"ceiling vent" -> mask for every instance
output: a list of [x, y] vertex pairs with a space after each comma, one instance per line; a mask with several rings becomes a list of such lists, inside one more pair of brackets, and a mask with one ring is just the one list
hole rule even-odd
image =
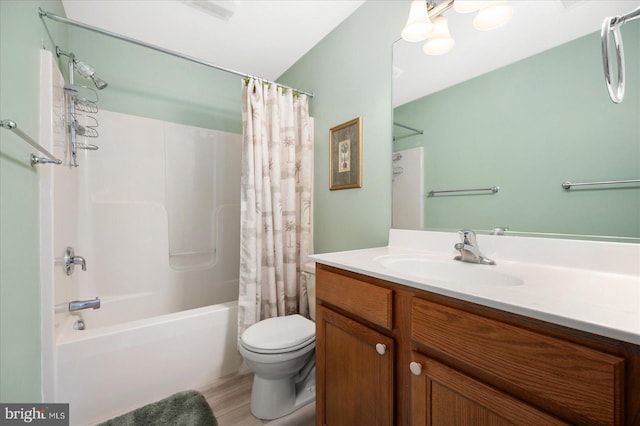
[[564, 8], [570, 8], [582, 3], [586, 2], [586, 0], [561, 0], [562, 5], [563, 3]]
[[238, 0], [183, 0], [183, 3], [188, 5], [200, 11], [211, 15], [223, 20], [228, 21], [234, 14], [238, 5]]

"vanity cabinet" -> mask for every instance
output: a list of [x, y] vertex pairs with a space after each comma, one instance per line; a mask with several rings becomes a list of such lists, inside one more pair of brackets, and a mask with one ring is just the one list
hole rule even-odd
[[416, 343], [424, 345], [425, 350], [434, 354], [465, 371], [477, 371], [492, 382], [499, 382], [509, 389], [511, 394], [520, 398], [537, 402], [568, 418], [599, 424], [620, 424], [620, 410], [622, 402], [624, 362], [622, 358], [515, 326], [416, 297], [412, 304], [412, 338]]
[[316, 377], [322, 377], [316, 383], [318, 399], [316, 415], [323, 425], [393, 425], [393, 376], [394, 358], [393, 353], [394, 345], [392, 339], [338, 313], [320, 306], [316, 313], [316, 321], [322, 337], [316, 339]]
[[[535, 425], [573, 424], [640, 425], [640, 347], [635, 345], [506, 312], [317, 263], [316, 279], [317, 319], [317, 392], [316, 425], [356, 424], [379, 425], [430, 425], [453, 424], [493, 425], [508, 424]], [[384, 356], [375, 351], [378, 344], [384, 345]]]
[[[395, 343], [391, 335], [391, 290], [378, 287], [333, 273], [321, 273], [322, 285], [316, 287], [316, 299], [322, 299], [325, 305], [319, 304], [316, 308], [316, 424], [336, 426], [369, 425], [393, 425]], [[338, 312], [340, 310], [356, 312], [357, 321]]]
[[410, 367], [413, 374], [411, 384], [411, 404], [412, 424], [417, 425], [434, 424], [491, 425], [496, 426], [520, 424], [529, 425], [564, 425], [568, 424], [508, 395], [482, 383], [419, 353], [413, 352]]

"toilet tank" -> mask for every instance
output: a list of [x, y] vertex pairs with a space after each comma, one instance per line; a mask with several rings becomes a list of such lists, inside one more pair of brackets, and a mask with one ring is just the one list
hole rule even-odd
[[315, 287], [315, 262], [307, 262], [303, 267], [302, 276], [306, 283], [307, 293], [309, 308], [309, 312], [311, 320], [315, 321], [316, 306], [315, 305], [316, 294]]

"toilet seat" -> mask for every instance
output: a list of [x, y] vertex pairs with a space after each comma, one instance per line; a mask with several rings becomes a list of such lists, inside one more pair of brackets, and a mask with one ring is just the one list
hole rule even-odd
[[296, 351], [309, 345], [315, 342], [315, 323], [298, 314], [288, 316], [269, 318], [254, 324], [245, 330], [242, 334], [240, 341], [241, 345], [248, 351], [264, 354], [276, 354]]

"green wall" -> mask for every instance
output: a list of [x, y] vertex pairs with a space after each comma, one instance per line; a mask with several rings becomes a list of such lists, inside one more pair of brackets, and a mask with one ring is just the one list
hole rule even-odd
[[[107, 110], [157, 119], [188, 125], [238, 133], [242, 133], [241, 77], [143, 47], [77, 27], [69, 27], [69, 46], [60, 46], [63, 50], [73, 52], [77, 59], [91, 64], [98, 75], [109, 83], [108, 87], [99, 92], [99, 107]], [[76, 75], [75, 83], [94, 87], [92, 83]], [[99, 145], [99, 139], [95, 142]]]
[[[29, 154], [34, 150], [11, 132], [3, 129], [0, 134], [0, 402], [36, 402], [41, 400], [41, 369], [40, 348], [41, 316], [39, 272], [39, 235], [38, 182], [37, 171], [29, 165]], [[43, 46], [52, 51], [55, 42], [64, 42], [67, 38], [66, 29], [49, 24], [45, 27], [37, 12], [37, 6], [59, 14], [63, 14], [61, 1], [19, 1], [1, 0], [0, 5], [0, 119], [12, 119], [26, 133], [37, 140], [39, 131], [39, 52]]]
[[518, 231], [640, 238], [640, 191], [637, 186], [615, 189], [580, 189], [567, 192], [560, 187], [563, 181], [584, 182], [604, 180], [636, 179], [640, 176], [640, 46], [640, 25], [627, 25], [622, 28], [625, 49], [627, 82], [624, 102], [617, 105], [610, 101], [605, 87], [601, 60], [599, 31], [521, 61], [396, 108], [395, 121], [425, 130], [425, 134], [400, 139], [395, 143], [394, 151], [423, 145], [425, 154], [425, 191], [498, 185], [501, 191], [495, 195], [438, 196], [425, 198], [425, 223], [428, 228], [457, 229], [464, 227], [487, 229], [502, 226]]
[[[389, 1], [368, 1], [289, 69], [278, 81], [297, 88], [314, 92], [315, 96], [310, 102], [310, 112], [315, 119], [314, 162], [314, 244], [316, 253], [385, 245], [391, 223], [391, 135], [392, 113], [391, 90], [392, 44], [397, 38], [408, 13], [409, 3]], [[362, 188], [329, 191], [329, 129], [359, 116], [363, 119], [362, 149], [363, 153]]]

